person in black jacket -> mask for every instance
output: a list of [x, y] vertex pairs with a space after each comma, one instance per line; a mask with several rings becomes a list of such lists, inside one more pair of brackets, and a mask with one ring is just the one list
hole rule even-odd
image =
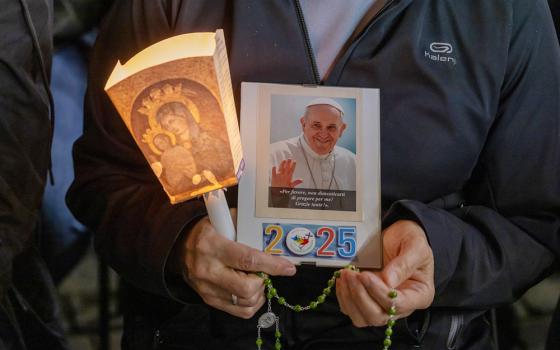
[[52, 2], [45, 0], [12, 0], [3, 2], [0, 14], [0, 124], [0, 349], [28, 350], [67, 349], [60, 320], [53, 283], [38, 251], [40, 227], [39, 211], [50, 159], [50, 148], [53, 120], [52, 97], [49, 90], [49, 80], [52, 45]]
[[[75, 215], [95, 231], [97, 252], [127, 281], [123, 349], [224, 348], [245, 349], [255, 347], [256, 321], [264, 302], [262, 281], [249, 272], [263, 270], [273, 275], [293, 275], [292, 265], [222, 238], [208, 222], [203, 202], [198, 199], [172, 206], [102, 88], [117, 61], [124, 62], [149, 45], [178, 33], [225, 30], [236, 101], [242, 81], [369, 87], [381, 88], [382, 205], [383, 209], [385, 267], [381, 272], [344, 272], [336, 284], [336, 290], [316, 312], [292, 313], [282, 309], [275, 310], [281, 318], [284, 347], [295, 349], [370, 349], [381, 344], [385, 331], [379, 327], [386, 322], [386, 291], [391, 287], [398, 289], [398, 319], [393, 336], [393, 349], [491, 349], [492, 339], [486, 311], [496, 305], [509, 303], [549, 273], [555, 254], [560, 253], [559, 213], [560, 143], [558, 121], [560, 114], [560, 52], [545, 0], [484, 1], [394, 0], [373, 4], [362, 12], [364, 18], [353, 23], [335, 56], [327, 60], [313, 40], [334, 28], [310, 19], [316, 15], [327, 23], [347, 24], [353, 20], [344, 16], [355, 13], [349, 9], [334, 11], [341, 2], [293, 1], [181, 1], [123, 0], [115, 4], [101, 29], [91, 62], [84, 135], [74, 144], [76, 177], [67, 199]], [[278, 291], [291, 302], [304, 304], [321, 292], [333, 270], [300, 266], [295, 276], [274, 278]], [[265, 344], [273, 344], [274, 333], [264, 333]], [[235, 207], [235, 191], [228, 191], [230, 205]], [[343, 6], [359, 6], [365, 2], [346, 1]]]

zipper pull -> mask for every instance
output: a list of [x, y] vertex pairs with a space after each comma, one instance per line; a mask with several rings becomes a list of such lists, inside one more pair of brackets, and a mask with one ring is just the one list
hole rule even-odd
[[159, 329], [157, 329], [154, 334], [152, 345], [153, 349], [157, 349], [159, 345], [163, 344], [163, 342], [161, 338], [161, 334]]

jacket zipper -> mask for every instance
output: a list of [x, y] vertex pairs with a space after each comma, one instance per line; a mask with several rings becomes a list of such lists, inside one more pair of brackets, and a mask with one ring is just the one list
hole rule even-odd
[[316, 85], [321, 84], [321, 81], [315, 57], [311, 43], [308, 30], [305, 21], [301, 4], [299, 0], [294, 0], [295, 7], [301, 31], [303, 36], [306, 49], [307, 56], [311, 65], [314, 83]]
[[[313, 76], [314, 84], [318, 85], [322, 84], [314, 52], [312, 47], [310, 38], [308, 30], [303, 13], [300, 1], [298, 0], [294, 0], [294, 3], [298, 20], [303, 37], [307, 55], [309, 61], [311, 66]], [[370, 24], [366, 25], [364, 29], [360, 34], [356, 36], [356, 40], [359, 40], [362, 36], [376, 21], [394, 2], [396, 0], [388, 0], [386, 4], [376, 13], [370, 21]], [[352, 43], [348, 43], [350, 44], [344, 49], [346, 50], [352, 46]], [[343, 56], [344, 52], [337, 57], [337, 59]], [[337, 62], [332, 62], [335, 64]]]
[[[388, 0], [385, 4], [372, 19], [371, 22], [373, 24], [375, 20], [387, 10], [395, 1], [396, 0]], [[368, 25], [366, 28], [369, 27]]]
[[451, 322], [450, 329], [447, 341], [447, 349], [452, 350], [456, 348], [457, 342], [463, 326], [463, 315], [461, 314], [454, 315], [451, 316]]
[[153, 349], [157, 349], [159, 346], [159, 345], [163, 344], [163, 342], [161, 338], [161, 333], [159, 329], [156, 329], [155, 333], [154, 331], [154, 334], [152, 342], [152, 347]]

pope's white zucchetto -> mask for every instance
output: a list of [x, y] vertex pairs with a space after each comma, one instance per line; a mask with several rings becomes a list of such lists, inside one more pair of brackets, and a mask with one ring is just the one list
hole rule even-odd
[[344, 111], [341, 105], [333, 99], [329, 98], [322, 97], [314, 99], [307, 104], [305, 105], [306, 109], [309, 107], [317, 105], [328, 105], [333, 107], [340, 111], [342, 117], [344, 115]]

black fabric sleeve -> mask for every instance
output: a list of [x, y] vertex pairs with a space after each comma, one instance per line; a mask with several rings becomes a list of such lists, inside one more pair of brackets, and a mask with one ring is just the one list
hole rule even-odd
[[[0, 296], [11, 280], [13, 261], [20, 253], [34, 243], [33, 234], [36, 225], [48, 167], [51, 130], [49, 115], [48, 82], [43, 81], [42, 70], [37, 51], [32, 42], [31, 27], [27, 25], [20, 2], [12, 2], [5, 3], [0, 14], [0, 92]], [[44, 69], [48, 73], [50, 69], [52, 46], [52, 10], [46, 1], [33, 1], [29, 6], [31, 21], [37, 32], [38, 43], [43, 57]]]
[[505, 68], [501, 99], [496, 118], [471, 179], [464, 189], [465, 205], [452, 210], [445, 210], [412, 200], [405, 200], [395, 203], [386, 214], [385, 226], [401, 218], [411, 218], [418, 221], [426, 231], [435, 259], [436, 296], [434, 306], [485, 308], [512, 301], [546, 274], [553, 263], [554, 255], [560, 256], [560, 51], [546, 1], [513, 1], [511, 35], [508, 56], [508, 64]]
[[[176, 240], [188, 225], [206, 214], [204, 202], [198, 199], [172, 205], [112, 104], [104, 91], [105, 83], [118, 60], [123, 63], [135, 54], [153, 43], [176, 34], [169, 24], [163, 1], [146, 1], [124, 0], [116, 2], [104, 21], [91, 58], [85, 106], [84, 135], [74, 144], [74, 157], [76, 178], [67, 196], [69, 206], [78, 219], [94, 230], [96, 249], [101, 258], [105, 261], [130, 283], [143, 290], [167, 297], [175, 297], [166, 281], [173, 281], [178, 279], [166, 278], [166, 262]], [[199, 28], [208, 32], [217, 28]], [[187, 288], [184, 282], [180, 287]]]

